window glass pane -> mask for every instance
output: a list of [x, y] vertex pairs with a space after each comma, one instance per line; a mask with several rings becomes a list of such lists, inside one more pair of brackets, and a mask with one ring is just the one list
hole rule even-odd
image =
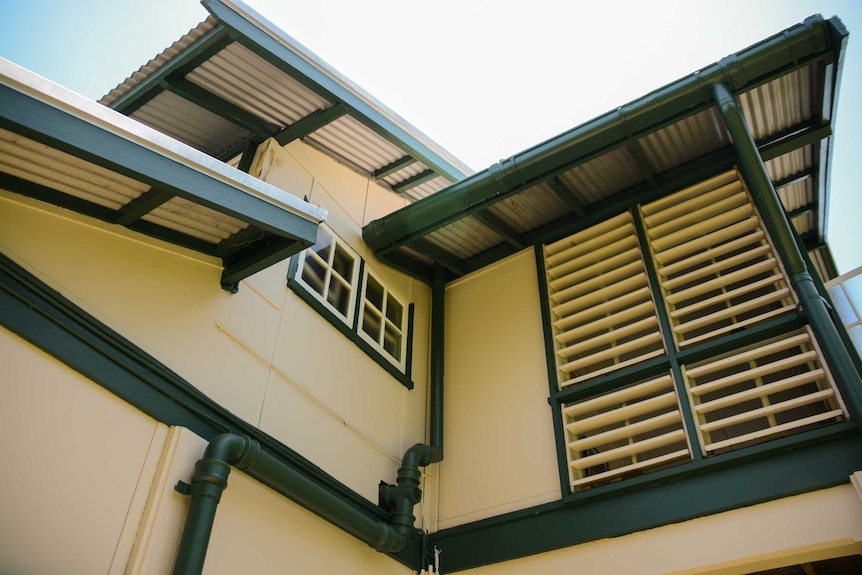
[[314, 256], [310, 254], [306, 254], [304, 261], [303, 269], [301, 277], [304, 283], [319, 294], [324, 296], [326, 270]]
[[383, 346], [385, 351], [399, 362], [401, 358], [401, 347], [402, 335], [388, 324], [385, 326]]
[[380, 334], [382, 323], [380, 314], [370, 307], [365, 305], [364, 310], [361, 329], [375, 341], [379, 343], [380, 339]]
[[327, 296], [327, 301], [343, 315], [347, 317], [348, 315], [350, 299], [350, 287], [334, 278], [332, 278]]
[[335, 271], [344, 278], [349, 281], [352, 279], [353, 275], [354, 260], [353, 256], [344, 249], [340, 245], [336, 244], [332, 266]]
[[365, 298], [375, 306], [379, 310], [383, 310], [383, 305], [384, 289], [381, 283], [370, 274], [367, 274], [367, 281], [365, 293]]
[[328, 264], [329, 260], [332, 238], [322, 230], [320, 230], [315, 244], [312, 248], [313, 251], [319, 255], [322, 260]]
[[402, 323], [403, 311], [403, 307], [399, 301], [390, 294], [387, 294], [386, 317], [397, 326], [400, 327]]

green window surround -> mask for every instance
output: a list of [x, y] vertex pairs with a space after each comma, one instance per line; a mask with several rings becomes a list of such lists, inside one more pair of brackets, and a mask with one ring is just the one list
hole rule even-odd
[[404, 386], [412, 390], [412, 338], [414, 305], [388, 287], [355, 251], [326, 226], [320, 226], [316, 244], [291, 259], [287, 281], [288, 285], [295, 293]]

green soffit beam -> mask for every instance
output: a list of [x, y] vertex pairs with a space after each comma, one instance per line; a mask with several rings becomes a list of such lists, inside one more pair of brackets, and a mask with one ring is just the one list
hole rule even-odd
[[848, 34], [838, 18], [825, 21], [819, 16], [811, 16], [801, 23], [671, 84], [496, 164], [385, 217], [369, 223], [363, 230], [363, 239], [379, 255], [385, 254], [460, 219], [479, 211], [512, 194], [544, 181], [566, 168], [575, 166], [590, 158], [623, 145], [633, 137], [640, 137], [712, 106], [711, 85], [723, 81], [735, 94], [760, 85], [810, 62], [820, 59], [839, 62]]
[[471, 172], [469, 168], [432, 144], [413, 127], [331, 68], [311, 52], [251, 8], [238, 0], [201, 0], [202, 4], [211, 14], [237, 41], [330, 102], [344, 104], [350, 115], [388, 141], [439, 174], [452, 181], [457, 181]]

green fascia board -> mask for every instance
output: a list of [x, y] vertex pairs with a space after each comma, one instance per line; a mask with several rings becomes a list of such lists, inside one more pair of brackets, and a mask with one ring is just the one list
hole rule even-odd
[[[248, 192], [217, 176], [122, 133], [89, 121], [72, 110], [53, 106], [32, 95], [0, 84], [0, 126], [11, 131], [100, 166], [142, 182], [165, 193], [181, 197], [238, 219], [256, 227], [295, 241], [296, 252], [312, 244], [316, 241], [317, 225], [323, 218], [316, 208], [302, 206], [293, 211]], [[214, 247], [203, 252], [213, 253]], [[115, 113], [103, 108], [108, 115]], [[250, 268], [244, 277], [253, 273]], [[118, 115], [121, 120], [131, 121]]]
[[736, 94], [763, 84], [781, 75], [816, 61], [834, 62], [838, 58], [846, 32], [837, 17], [825, 22], [820, 16], [811, 16], [803, 22], [669, 85], [490, 167], [378, 220], [369, 223], [363, 229], [363, 239], [377, 253], [386, 253], [528, 187], [589, 159], [642, 137], [668, 124], [713, 106], [710, 87], [717, 82], [725, 82]]
[[[408, 128], [406, 123], [370, 96], [360, 92], [359, 88], [330, 69], [317, 57], [249, 7], [239, 1], [201, 0], [202, 4], [221, 25], [228, 29], [236, 40], [322, 97], [333, 103], [343, 103], [349, 110], [350, 115], [391, 143], [438, 173], [454, 182], [471, 172], [468, 168], [434, 150], [419, 138], [415, 129]], [[250, 16], [268, 28], [272, 35], [242, 15], [240, 11]], [[298, 46], [302, 53], [295, 52], [290, 46]]]
[[[167, 425], [185, 427], [208, 441], [223, 433], [246, 435], [260, 443], [264, 450], [370, 518], [386, 522], [389, 514], [363, 497], [281, 442], [223, 408], [156, 359], [45, 284], [5, 255], [0, 252], [0, 324], [22, 338], [154, 419]], [[422, 548], [421, 536], [417, 535], [409, 541], [404, 550], [387, 555], [417, 571]]]
[[[687, 464], [692, 473], [680, 478], [666, 478], [664, 482], [609, 496], [607, 490], [555, 502], [440, 531], [431, 535], [430, 543], [441, 549], [449, 572], [465, 570], [653, 528], [847, 483], [850, 477], [862, 464], [862, 438], [850, 422], [811, 432], [818, 440], [786, 442], [783, 448], [768, 452], [769, 444], [762, 445], [757, 457], [729, 463], [706, 459]], [[679, 467], [666, 471], [679, 473]]]

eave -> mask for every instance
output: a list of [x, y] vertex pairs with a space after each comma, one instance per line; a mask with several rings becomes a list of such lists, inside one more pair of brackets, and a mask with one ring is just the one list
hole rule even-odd
[[807, 235], [826, 254], [814, 259], [820, 273], [828, 278], [830, 257], [824, 243], [830, 156], [838, 84], [848, 34], [839, 20], [813, 16], [795, 26], [604, 115], [494, 165], [368, 225], [363, 229], [363, 238], [381, 259], [428, 282], [435, 266], [443, 267], [450, 281], [518, 252], [524, 245], [552, 241], [628, 208], [632, 203], [658, 197], [733, 166], [735, 162], [730, 136], [721, 121], [711, 96], [711, 85], [723, 81], [739, 100], [774, 183], [782, 184], [778, 192], [799, 236]]
[[211, 16], [101, 99], [102, 103], [227, 162], [240, 162], [239, 157], [252, 155], [257, 145], [271, 136], [284, 146], [298, 138], [344, 165], [411, 200], [424, 197], [470, 174], [471, 170], [260, 15], [239, 1], [201, 0]]
[[318, 224], [325, 218], [325, 212], [139, 123], [69, 91], [0, 58], [0, 187], [169, 242], [223, 260], [224, 270], [221, 280], [223, 288], [233, 290], [240, 280], [315, 243]]

